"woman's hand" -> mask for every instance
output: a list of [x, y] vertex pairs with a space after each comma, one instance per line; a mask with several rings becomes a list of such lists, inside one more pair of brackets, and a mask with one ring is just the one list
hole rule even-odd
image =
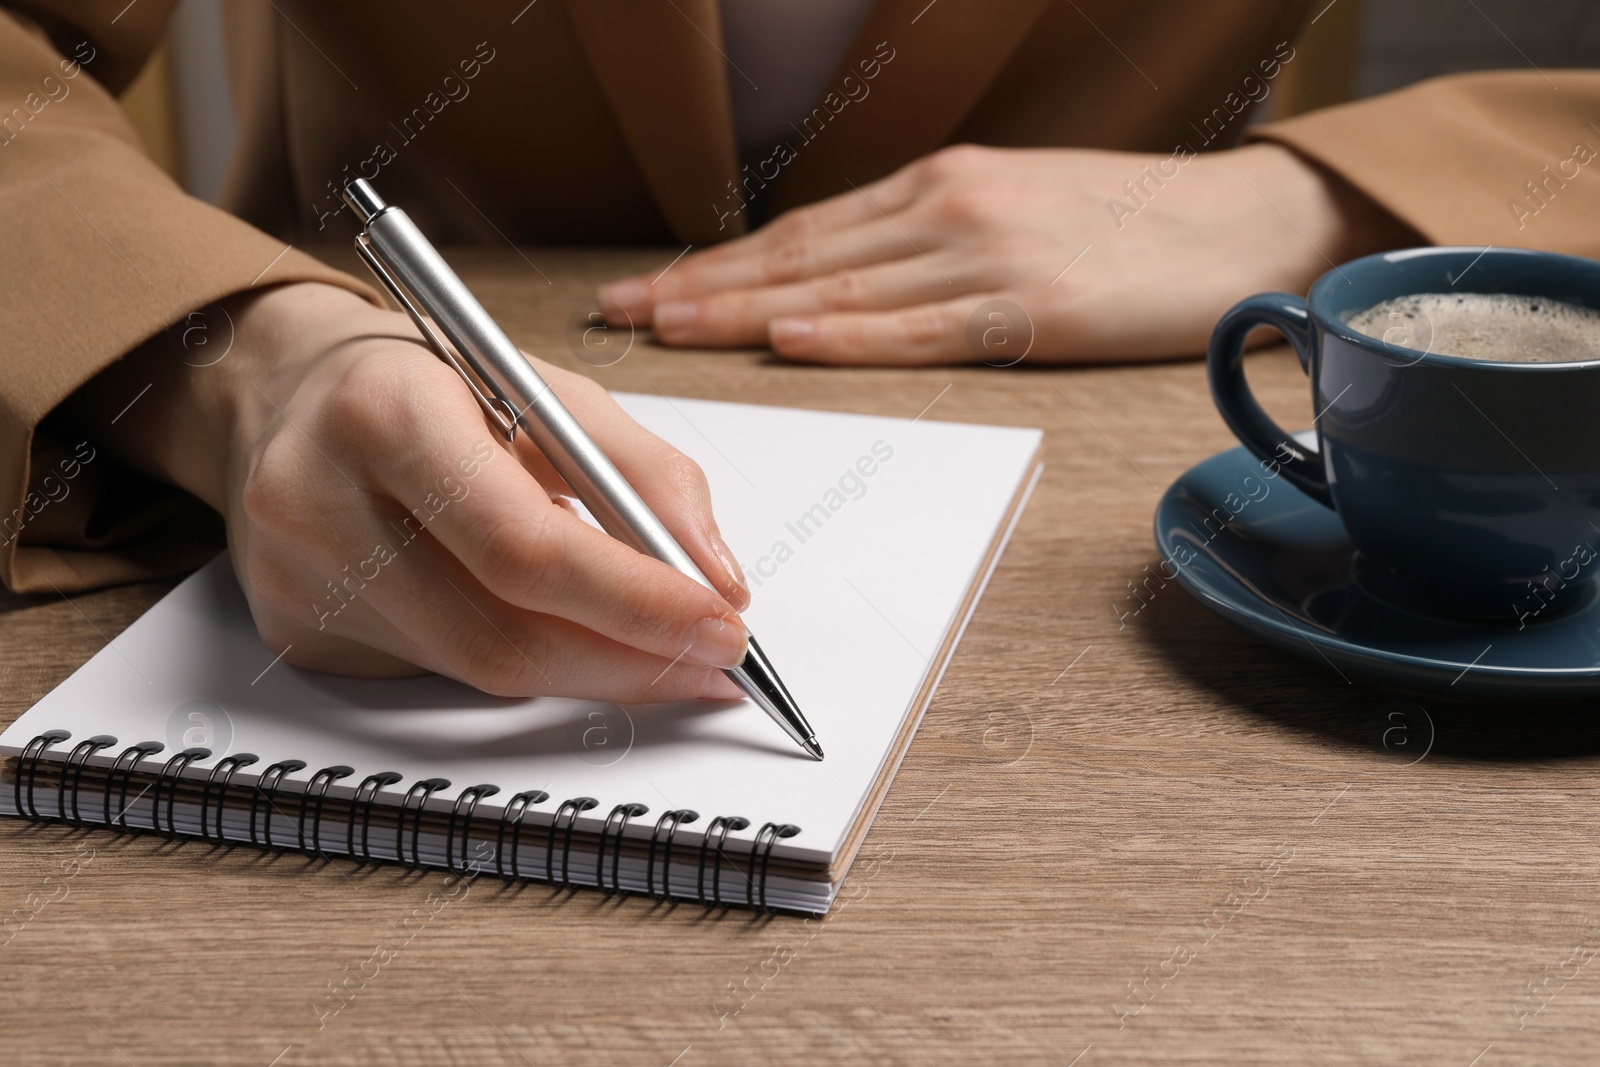
[[[234, 333], [232, 351], [211, 366], [189, 366], [158, 337], [86, 387], [75, 400], [75, 415], [126, 459], [195, 493], [224, 514], [235, 568], [265, 643], [295, 665], [346, 675], [393, 676], [432, 670], [500, 695], [558, 694], [636, 703], [740, 695], [719, 670], [742, 660], [747, 636], [736, 613], [749, 603], [741, 574], [717, 532], [705, 480], [696, 465], [630, 420], [593, 381], [533, 362], [720, 591], [719, 595], [586, 524], [553, 497], [570, 491], [538, 452], [524, 442], [512, 450], [491, 430], [465, 384], [423, 344], [410, 321], [332, 286], [301, 284], [242, 295], [223, 303]], [[99, 417], [153, 378], [151, 389], [115, 426]]]
[[767, 345], [784, 357], [818, 363], [916, 364], [1014, 361], [1025, 346], [1036, 363], [1151, 359], [1201, 353], [1216, 319], [1239, 298], [1263, 290], [1301, 291], [1335, 264], [1361, 254], [1422, 240], [1347, 184], [1282, 147], [1266, 144], [1203, 155], [1152, 156], [1091, 150], [948, 148], [853, 192], [787, 213], [752, 235], [686, 257], [670, 269], [613, 283], [601, 289], [602, 305], [616, 305], [636, 323], [650, 323], [665, 344], [702, 347]]

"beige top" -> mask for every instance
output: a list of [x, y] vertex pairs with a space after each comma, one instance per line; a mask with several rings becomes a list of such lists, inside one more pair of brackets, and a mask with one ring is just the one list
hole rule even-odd
[[[0, 12], [0, 312], [8, 340], [0, 368], [0, 501], [0, 575], [13, 590], [78, 589], [184, 571], [222, 544], [220, 520], [190, 497], [119, 469], [52, 410], [99, 370], [184, 315], [232, 292], [315, 278], [371, 294], [370, 288], [285, 244], [348, 243], [354, 230], [332, 190], [350, 175], [382, 176], [381, 188], [441, 243], [708, 243], [747, 231], [750, 220], [872, 180], [947, 143], [1077, 146], [1170, 153], [1180, 141], [1198, 150], [1236, 142], [1248, 99], [1269, 91], [1309, 5], [1299, 0], [1219, 0], [1149, 12], [1117, 0], [880, 0], [865, 20], [785, 162], [739, 172], [716, 0], [547, 0], [527, 6], [457, 6], [446, 20], [425, 0], [329, 4], [298, 0], [231, 0], [227, 13], [242, 139], [225, 212], [188, 197], [144, 157], [109, 93], [126, 87], [162, 34], [174, 0], [31, 0], [28, 17]], [[1434, 242], [1525, 246], [1588, 254], [1600, 251], [1600, 182], [1584, 172], [1600, 140], [1600, 73], [1526, 70], [1449, 78], [1255, 130], [1331, 167]]]

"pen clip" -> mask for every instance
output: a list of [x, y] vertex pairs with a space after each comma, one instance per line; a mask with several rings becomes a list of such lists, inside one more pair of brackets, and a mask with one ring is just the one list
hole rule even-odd
[[504, 399], [487, 393], [473, 372], [457, 356], [451, 347], [422, 313], [398, 279], [390, 272], [372, 247], [368, 235], [363, 231], [355, 240], [356, 250], [365, 263], [416, 324], [438, 356], [454, 368], [474, 394], [481, 406], [509, 442], [515, 442], [516, 420], [514, 408]]

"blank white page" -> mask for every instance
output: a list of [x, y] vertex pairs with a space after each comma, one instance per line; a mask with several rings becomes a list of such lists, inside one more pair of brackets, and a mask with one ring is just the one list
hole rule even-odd
[[[462, 787], [490, 782], [502, 789], [478, 809], [487, 817], [519, 789], [545, 789], [552, 801], [586, 795], [600, 801], [579, 826], [596, 828], [615, 804], [638, 801], [656, 813], [685, 806], [703, 814], [696, 831], [713, 815], [743, 815], [757, 828], [767, 820], [797, 824], [803, 831], [776, 850], [799, 861], [826, 862], [835, 856], [871, 790], [939, 650], [990, 557], [990, 546], [1034, 466], [1040, 431], [853, 415], [627, 394], [616, 398], [639, 422], [697, 460], [707, 473], [721, 530], [750, 577], [754, 603], [744, 617], [810, 721], [827, 755], [821, 764], [809, 758], [751, 701], [628, 707], [561, 699], [501, 700], [439, 677], [386, 681], [356, 680], [294, 669], [260, 641], [225, 555], [198, 571], [0, 735], [0, 751], [15, 755], [38, 732], [64, 728], [76, 739], [107, 733], [119, 741], [94, 761], [106, 766], [123, 744], [160, 739], [172, 750], [203, 743], [216, 751], [191, 771], [202, 776], [223, 753], [252, 752], [261, 760], [234, 780], [242, 785], [275, 760], [304, 759], [308, 771], [343, 763], [356, 770], [329, 794], [347, 797], [366, 774], [389, 769], [405, 776], [398, 790], [423, 777], [450, 779], [433, 801], [446, 808]], [[441, 598], [459, 595], [441, 582]]]

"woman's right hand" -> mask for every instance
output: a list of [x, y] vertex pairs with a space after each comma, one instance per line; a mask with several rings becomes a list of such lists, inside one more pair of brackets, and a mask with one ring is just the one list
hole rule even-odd
[[[694, 463], [634, 422], [593, 381], [534, 360], [535, 366], [715, 585], [716, 593], [588, 525], [558, 499], [572, 492], [522, 434], [511, 448], [490, 427], [465, 384], [425, 346], [411, 321], [334, 287], [304, 282], [235, 296], [221, 305], [233, 325], [233, 348], [212, 366], [189, 366], [159, 337], [79, 391], [74, 412], [121, 457], [200, 496], [225, 516], [233, 563], [265, 643], [297, 666], [346, 675], [395, 676], [432, 670], [501, 696], [561, 695], [639, 703], [741, 695], [721, 671], [743, 659], [747, 636], [737, 613], [749, 604], [741, 573], [717, 531], [705, 479]], [[118, 410], [139, 383], [154, 378], [150, 392], [113, 425], [96, 415]]]

